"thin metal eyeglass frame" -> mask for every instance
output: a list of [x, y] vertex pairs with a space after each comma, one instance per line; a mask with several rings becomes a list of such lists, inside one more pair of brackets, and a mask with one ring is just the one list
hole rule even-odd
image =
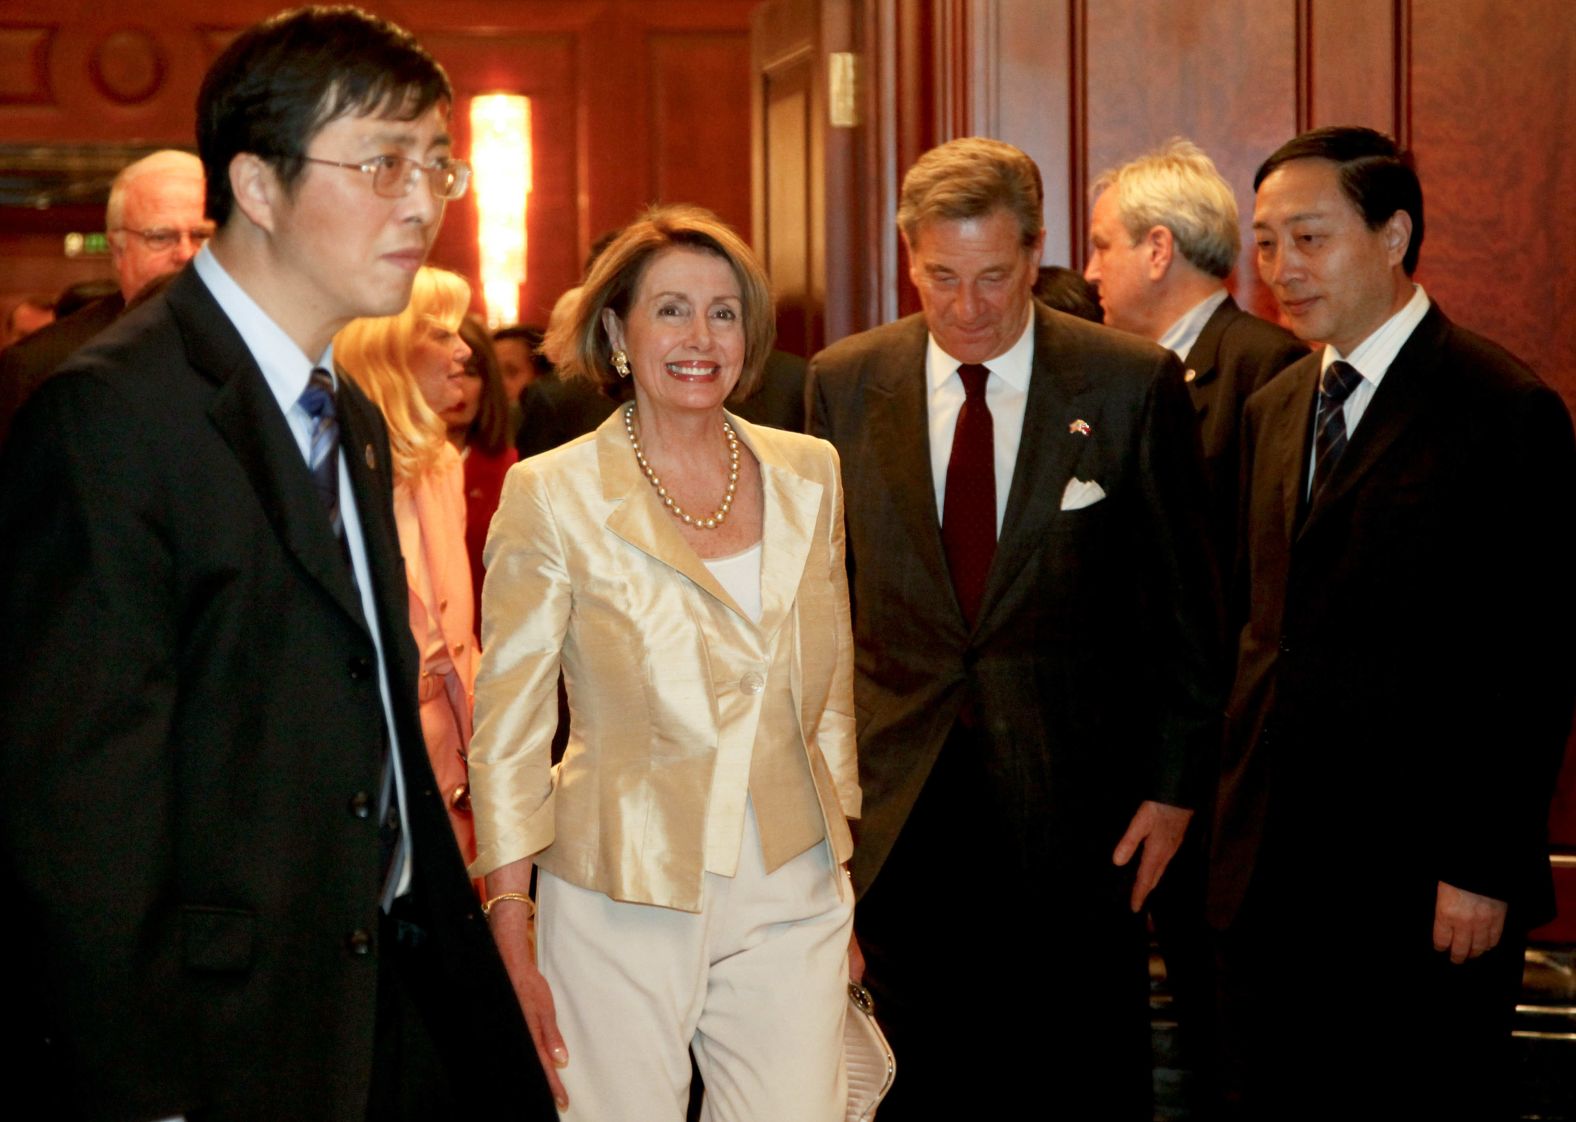
[[[297, 157], [305, 162], [350, 169], [372, 176], [372, 186], [375, 193], [381, 197], [395, 199], [407, 197], [414, 188], [415, 176], [411, 174], [412, 170], [424, 172], [435, 197], [445, 201], [453, 201], [463, 197], [468, 188], [471, 172], [470, 165], [463, 160], [446, 159], [441, 166], [420, 164], [411, 158], [392, 154], [357, 163], [337, 161], [304, 155]], [[397, 187], [392, 193], [386, 186], [380, 188], [379, 181], [389, 167], [398, 168]], [[447, 192], [442, 189], [438, 176], [452, 173], [453, 181]], [[394, 164], [378, 164], [385, 160], [398, 162]]]
[[106, 232], [132, 234], [138, 236], [155, 251], [162, 252], [172, 248], [180, 243], [183, 235], [195, 246], [200, 248], [214, 236], [215, 230], [196, 231], [189, 229], [155, 228], [142, 230], [129, 227], [118, 227]]

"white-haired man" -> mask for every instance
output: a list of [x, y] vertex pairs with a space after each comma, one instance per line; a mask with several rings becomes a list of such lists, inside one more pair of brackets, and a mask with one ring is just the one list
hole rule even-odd
[[1237, 205], [1231, 188], [1208, 155], [1187, 139], [1177, 138], [1103, 174], [1094, 183], [1087, 279], [1098, 284], [1106, 324], [1161, 344], [1182, 359], [1201, 434], [1210, 493], [1210, 526], [1221, 565], [1231, 565], [1236, 508], [1238, 422], [1247, 396], [1308, 351], [1292, 334], [1240, 309], [1225, 287], [1240, 249]]
[[159, 150], [128, 165], [114, 178], [106, 210], [106, 231], [119, 290], [38, 331], [0, 355], [0, 444], [4, 441], [12, 417], [25, 401], [69, 356], [116, 320], [132, 301], [153, 283], [179, 271], [203, 246], [214, 230], [204, 215], [204, 176], [201, 162], [193, 153], [176, 150]]

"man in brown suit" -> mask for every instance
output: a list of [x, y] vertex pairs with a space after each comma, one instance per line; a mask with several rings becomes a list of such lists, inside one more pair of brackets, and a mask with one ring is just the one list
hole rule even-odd
[[924, 312], [837, 343], [812, 359], [808, 392], [811, 431], [832, 440], [843, 458], [856, 649], [856, 701], [864, 808], [852, 872], [862, 896], [855, 922], [869, 962], [868, 979], [902, 1068], [882, 1118], [976, 1117], [994, 1107], [1033, 1101], [1072, 1117], [1149, 1118], [1150, 1087], [1145, 930], [1137, 912], [1182, 838], [1193, 807], [1200, 760], [1212, 749], [1218, 673], [1214, 581], [1203, 522], [1204, 485], [1180, 363], [1158, 347], [1034, 304], [1030, 294], [1044, 234], [1039, 170], [1023, 152], [998, 141], [967, 138], [928, 152], [906, 176], [898, 219]]

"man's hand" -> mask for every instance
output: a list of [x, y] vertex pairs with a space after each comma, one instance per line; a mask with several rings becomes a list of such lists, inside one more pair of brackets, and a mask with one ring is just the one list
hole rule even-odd
[[1124, 867], [1141, 847], [1142, 853], [1130, 901], [1132, 912], [1140, 912], [1148, 895], [1159, 882], [1164, 871], [1180, 844], [1193, 811], [1153, 801], [1146, 801], [1141, 804], [1113, 853], [1113, 864]]
[[1469, 892], [1440, 881], [1437, 888], [1433, 938], [1434, 950], [1442, 952], [1449, 950], [1451, 962], [1458, 964], [1479, 956], [1496, 946], [1502, 936], [1508, 906], [1505, 901]]

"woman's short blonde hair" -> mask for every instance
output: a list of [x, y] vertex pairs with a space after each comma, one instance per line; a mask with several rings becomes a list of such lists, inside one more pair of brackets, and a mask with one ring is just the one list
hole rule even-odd
[[396, 483], [407, 483], [416, 479], [434, 464], [448, 438], [443, 420], [427, 405], [410, 367], [410, 356], [420, 331], [433, 327], [457, 332], [471, 301], [471, 286], [462, 276], [439, 268], [424, 265], [417, 273], [408, 306], [394, 316], [356, 319], [340, 331], [333, 342], [336, 365], [380, 408], [388, 428]]
[[620, 379], [610, 363], [612, 345], [602, 324], [602, 312], [608, 308], [624, 320], [647, 267], [658, 254], [669, 248], [693, 248], [716, 254], [730, 265], [740, 288], [745, 344], [743, 369], [731, 398], [742, 401], [755, 390], [775, 336], [775, 312], [769, 282], [755, 254], [731, 228], [706, 209], [688, 205], [655, 206], [623, 230], [597, 259], [585, 281], [571, 313], [550, 327], [542, 351], [552, 356], [562, 376], [587, 378], [615, 396]]

